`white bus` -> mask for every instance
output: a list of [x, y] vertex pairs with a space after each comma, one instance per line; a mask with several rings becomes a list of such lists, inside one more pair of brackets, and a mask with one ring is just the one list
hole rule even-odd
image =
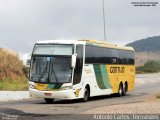
[[35, 97], [44, 98], [46, 102], [51, 103], [56, 99], [83, 99], [83, 101], [87, 101], [91, 96], [109, 95], [115, 93], [119, 96], [125, 96], [127, 91], [134, 89], [135, 73], [134, 56], [134, 52], [133, 48], [129, 47], [125, 47], [94, 40], [47, 40], [45, 41], [40, 41], [36, 43], [33, 49], [31, 60], [30, 72], [29, 79], [29, 86], [30, 96]]

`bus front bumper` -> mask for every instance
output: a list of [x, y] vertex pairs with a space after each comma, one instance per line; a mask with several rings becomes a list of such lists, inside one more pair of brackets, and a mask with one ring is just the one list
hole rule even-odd
[[61, 99], [76, 99], [77, 98], [74, 93], [72, 89], [67, 90], [53, 91], [42, 91], [35, 89], [31, 89], [29, 90], [30, 96], [31, 97], [46, 98]]

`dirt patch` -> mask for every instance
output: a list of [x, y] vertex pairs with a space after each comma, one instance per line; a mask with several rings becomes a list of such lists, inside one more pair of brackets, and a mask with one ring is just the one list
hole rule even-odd
[[143, 66], [147, 61], [156, 60], [160, 60], [160, 55], [159, 57], [160, 51], [156, 52], [137, 52], [135, 53], [135, 57], [136, 61], [135, 59], [136, 65], [137, 66]]
[[135, 103], [122, 104], [116, 105], [105, 106], [103, 107], [97, 108], [90, 110], [87, 111], [82, 113], [83, 114], [160, 114], [160, 99], [150, 98], [143, 102]]

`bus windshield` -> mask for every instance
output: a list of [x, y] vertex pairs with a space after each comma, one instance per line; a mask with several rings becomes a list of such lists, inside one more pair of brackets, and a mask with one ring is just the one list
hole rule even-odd
[[40, 55], [65, 55], [67, 56], [70, 55], [68, 56], [72, 55], [73, 50], [73, 46], [71, 45], [35, 45], [33, 52], [33, 54]]
[[[72, 71], [71, 64], [72, 46], [68, 46], [68, 45], [64, 47], [64, 44], [61, 48], [60, 44], [59, 46], [55, 45], [56, 46], [52, 45], [46, 46], [41, 45], [40, 48], [36, 46], [36, 48], [34, 49], [31, 61], [30, 74], [30, 81], [36, 82], [39, 83], [67, 83], [71, 82], [71, 75]], [[61, 51], [64, 50], [63, 52]], [[64, 51], [67, 50], [69, 51]]]

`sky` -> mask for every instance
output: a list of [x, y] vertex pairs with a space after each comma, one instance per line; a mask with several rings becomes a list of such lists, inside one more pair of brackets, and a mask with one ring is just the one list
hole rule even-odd
[[[3, 47], [11, 49], [21, 54], [31, 52], [34, 45], [36, 41], [42, 40], [61, 39], [89, 39], [104, 40], [104, 36], [103, 11], [103, 0], [0, 0], [0, 47]], [[104, 0], [105, 11], [105, 15], [106, 41], [116, 44], [124, 45], [131, 42], [145, 38], [160, 35], [160, 0]], [[130, 2], [158, 2], [158, 5], [151, 7], [144, 6], [142, 7], [136, 7]]]

